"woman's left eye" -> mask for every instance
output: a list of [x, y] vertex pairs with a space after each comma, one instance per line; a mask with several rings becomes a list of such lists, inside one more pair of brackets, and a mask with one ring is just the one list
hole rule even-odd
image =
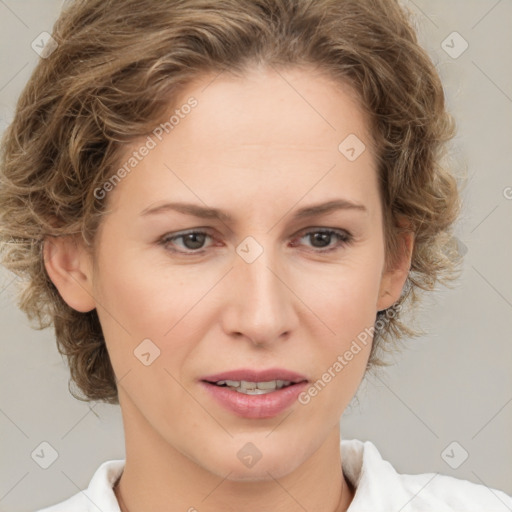
[[[317, 229], [308, 231], [298, 238], [301, 239], [309, 237], [310, 242], [317, 243], [320, 245], [312, 245], [316, 249], [321, 249], [313, 252], [330, 252], [338, 249], [345, 245], [349, 244], [353, 241], [353, 237], [349, 232], [344, 230], [322, 229]], [[333, 238], [338, 242], [334, 245], [331, 244]], [[297, 244], [291, 244], [294, 246]], [[325, 247], [329, 247], [326, 250]]]
[[[297, 238], [292, 241], [292, 248], [297, 246], [296, 240], [301, 240], [307, 238], [313, 243], [312, 247], [318, 250], [312, 251], [320, 253], [336, 250], [349, 243], [353, 240], [352, 234], [344, 230], [322, 229], [317, 229], [304, 232]], [[205, 242], [208, 238], [213, 239], [213, 237], [206, 232], [202, 231], [189, 231], [189, 232], [178, 234], [167, 234], [160, 239], [159, 243], [169, 250], [175, 252], [186, 254], [199, 254], [203, 252]], [[177, 245], [181, 245], [181, 249], [175, 249], [170, 247], [171, 244]], [[333, 239], [338, 242], [334, 245], [332, 244]], [[178, 239], [182, 241], [182, 244], [177, 244]]]

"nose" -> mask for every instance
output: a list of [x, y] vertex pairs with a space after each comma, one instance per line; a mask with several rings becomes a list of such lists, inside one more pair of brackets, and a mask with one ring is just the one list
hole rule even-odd
[[297, 312], [293, 305], [297, 300], [287, 282], [287, 273], [270, 251], [266, 250], [252, 263], [248, 263], [237, 256], [230, 277], [226, 284], [226, 299], [222, 313], [222, 325], [225, 332], [232, 337], [244, 338], [255, 345], [263, 346], [272, 344], [288, 338], [295, 329], [298, 323]]

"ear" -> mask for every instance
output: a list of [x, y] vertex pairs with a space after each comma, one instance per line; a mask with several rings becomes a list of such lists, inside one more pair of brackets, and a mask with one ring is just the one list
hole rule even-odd
[[43, 254], [44, 262], [47, 273], [63, 299], [70, 307], [80, 312], [87, 312], [93, 310], [96, 306], [92, 291], [92, 272], [91, 257], [86, 251], [83, 243], [79, 243], [74, 236], [55, 237], [49, 236], [44, 239]]
[[404, 286], [410, 271], [414, 242], [414, 234], [412, 230], [400, 232], [398, 236], [399, 249], [397, 259], [391, 268], [386, 268], [382, 275], [381, 282], [377, 304], [377, 311], [382, 311], [392, 306], [400, 298]]

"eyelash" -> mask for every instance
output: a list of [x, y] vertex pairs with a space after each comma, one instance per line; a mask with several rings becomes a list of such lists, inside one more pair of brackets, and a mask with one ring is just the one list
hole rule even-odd
[[[338, 243], [333, 247], [326, 249], [311, 250], [313, 253], [322, 254], [329, 253], [340, 249], [347, 245], [350, 245], [353, 241], [353, 236], [346, 230], [324, 229], [316, 229], [301, 232], [296, 239], [301, 239], [313, 234], [317, 234], [319, 233], [333, 235], [338, 238]], [[173, 249], [168, 247], [170, 243], [178, 239], [183, 239], [187, 236], [193, 234], [198, 235], [205, 235], [213, 239], [215, 238], [206, 231], [194, 230], [189, 231], [178, 234], [166, 234], [158, 241], [159, 245], [162, 245], [166, 250], [183, 255], [197, 255], [202, 254], [206, 251], [203, 249], [185, 251]], [[296, 246], [297, 244], [292, 245]]]

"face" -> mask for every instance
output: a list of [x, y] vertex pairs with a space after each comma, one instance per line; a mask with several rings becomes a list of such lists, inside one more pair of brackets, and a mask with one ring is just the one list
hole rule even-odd
[[[97, 309], [116, 376], [125, 426], [137, 423], [142, 439], [158, 438], [163, 451], [176, 451], [211, 473], [236, 479], [264, 479], [270, 470], [276, 478], [293, 471], [319, 449], [338, 429], [340, 417], [355, 393], [364, 374], [372, 342], [361, 343], [361, 334], [374, 325], [377, 311], [390, 306], [398, 297], [404, 280], [386, 271], [382, 214], [374, 152], [370, 145], [366, 121], [351, 90], [305, 70], [274, 71], [255, 69], [242, 78], [206, 77], [185, 90], [175, 110], [193, 96], [198, 105], [183, 110], [179, 121], [169, 133], [161, 129], [151, 134], [152, 146], [112, 191], [108, 192], [108, 212], [99, 231], [95, 265], [88, 268], [94, 305]], [[237, 390], [215, 383], [225, 381], [259, 382], [264, 392]], [[144, 138], [131, 145], [125, 161], [149, 141]], [[246, 456], [262, 456], [254, 468], [240, 462]], [[172, 208], [169, 203], [192, 205]], [[286, 387], [271, 391], [276, 384]]]

